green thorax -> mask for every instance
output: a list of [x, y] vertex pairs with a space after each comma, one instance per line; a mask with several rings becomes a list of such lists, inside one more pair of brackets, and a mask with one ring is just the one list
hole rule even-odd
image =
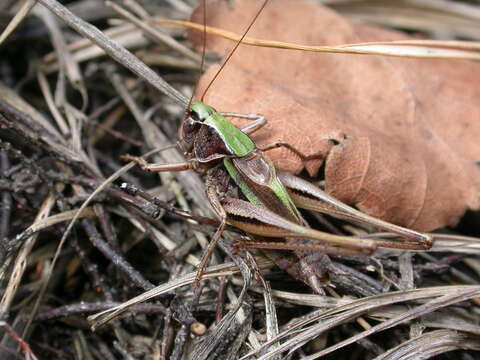
[[215, 130], [222, 139], [228, 150], [234, 155], [241, 157], [245, 156], [252, 152], [255, 148], [254, 142], [244, 133], [213, 108], [201, 102], [193, 102], [190, 107], [191, 111], [195, 112], [202, 121], [202, 123], [215, 129]]

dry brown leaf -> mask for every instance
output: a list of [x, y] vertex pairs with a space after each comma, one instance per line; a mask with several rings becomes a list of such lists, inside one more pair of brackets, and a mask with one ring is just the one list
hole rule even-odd
[[[322, 54], [244, 46], [240, 46], [203, 100], [221, 111], [264, 114], [269, 120], [268, 125], [253, 136], [258, 145], [280, 140], [288, 142], [306, 154], [320, 153], [317, 160], [308, 161], [304, 166], [298, 157], [283, 148], [268, 152], [279, 168], [297, 173], [305, 169], [315, 178], [324, 162], [327, 192], [348, 204], [354, 205], [364, 212], [391, 222], [423, 231], [428, 231], [456, 223], [466, 209], [478, 209], [480, 180], [477, 163], [480, 159], [480, 108], [477, 103], [480, 96], [480, 67], [478, 63], [456, 60], [407, 59], [337, 54]], [[408, 38], [405, 34], [364, 25], [353, 25], [337, 13], [307, 1], [277, 0], [269, 3], [249, 33], [250, 37], [315, 45], [334, 45], [372, 41], [400, 40]], [[229, 6], [222, 1], [207, 1], [207, 21], [209, 25], [240, 33], [244, 32], [260, 5], [260, 1], [244, 0]], [[230, 41], [208, 36], [207, 49], [223, 55], [235, 44]], [[219, 66], [213, 66], [201, 79], [196, 93], [200, 95]], [[192, 38], [201, 47], [203, 34], [197, 32]], [[197, 11], [192, 20], [203, 24], [203, 16]]]

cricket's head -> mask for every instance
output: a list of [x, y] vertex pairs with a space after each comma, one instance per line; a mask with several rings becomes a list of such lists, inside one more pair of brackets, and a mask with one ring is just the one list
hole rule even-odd
[[218, 114], [214, 108], [201, 102], [192, 102], [187, 112], [184, 120], [179, 130], [179, 135], [178, 146], [186, 158], [194, 158], [200, 162], [206, 163], [228, 156], [232, 155], [218, 131], [215, 118]]
[[191, 153], [194, 149], [195, 141], [198, 137], [203, 124], [204, 124], [205, 120], [209, 115], [211, 111], [216, 111], [208, 105], [198, 102], [193, 102], [190, 106], [186, 113], [186, 115], [181, 126], [179, 130], [178, 139], [178, 144], [180, 148], [185, 155]]

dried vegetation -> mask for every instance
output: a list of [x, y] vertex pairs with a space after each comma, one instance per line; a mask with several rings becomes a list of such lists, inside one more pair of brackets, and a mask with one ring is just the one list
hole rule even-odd
[[[232, 253], [232, 244], [241, 234], [229, 231], [204, 277], [202, 296], [192, 312], [191, 303], [195, 268], [217, 220], [201, 218], [185, 221], [183, 210], [210, 218], [214, 214], [205, 198], [202, 178], [193, 172], [157, 175], [147, 174], [118, 161], [123, 153], [141, 154], [171, 144], [176, 138], [178, 126], [199, 73], [201, 57], [183, 37], [184, 29], [154, 25], [150, 18], [188, 19], [192, 6], [182, 1], [128, 1], [117, 3], [89, 0], [70, 1], [66, 8], [55, 0], [3, 1], [0, 5], [0, 295], [0, 359], [58, 359], [237, 359], [241, 358], [286, 359], [412, 359], [436, 356], [440, 359], [478, 359], [479, 342], [480, 250], [478, 235], [478, 215], [470, 212], [455, 229], [444, 229], [435, 235], [435, 246], [428, 252], [383, 251], [370, 258], [331, 257], [326, 264], [330, 276], [324, 294], [317, 294], [282, 271], [260, 253]], [[371, 1], [331, 0], [323, 2], [353, 20], [386, 26], [434, 39], [479, 41], [480, 8], [476, 3], [441, 0]], [[313, 225], [346, 234], [365, 234], [365, 230], [343, 221], [306, 214]], [[158, 162], [179, 162], [183, 157], [172, 148], [152, 156]], [[157, 203], [139, 189], [159, 198]], [[120, 188], [124, 181], [132, 186]]]

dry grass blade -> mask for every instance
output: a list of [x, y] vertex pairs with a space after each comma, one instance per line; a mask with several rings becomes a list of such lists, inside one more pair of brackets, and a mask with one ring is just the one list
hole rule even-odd
[[[480, 43], [461, 41], [443, 41], [419, 40], [376, 42], [349, 44], [345, 44], [334, 46], [314, 46], [304, 45], [246, 37], [242, 40], [242, 44], [263, 47], [325, 53], [338, 53], [391, 56], [396, 57], [421, 58], [454, 59], [459, 59], [480, 60]], [[232, 32], [212, 27], [206, 27], [206, 32], [227, 39], [237, 42], [241, 39], [241, 36]], [[203, 25], [184, 21], [168, 20], [153, 20], [155, 23], [177, 25], [182, 26], [200, 31], [204, 29]]]
[[440, 252], [445, 251], [462, 253], [467, 254], [479, 254], [480, 248], [480, 238], [477, 237], [459, 236], [443, 234], [435, 234], [435, 246], [429, 251], [435, 251]]
[[243, 303], [252, 280], [252, 272], [249, 266], [239, 257], [233, 257], [234, 261], [241, 271], [243, 279], [243, 285], [239, 296], [238, 297], [237, 302], [231, 310], [227, 313], [206, 338], [197, 348], [195, 352], [191, 357], [192, 360], [204, 360], [208, 358], [222, 340], [222, 338], [228, 330], [234, 320], [234, 317], [244, 304]]
[[[27, 258], [36, 242], [37, 238], [36, 232], [40, 230], [43, 226], [39, 223], [50, 223], [48, 215], [52, 209], [55, 200], [54, 196], [50, 195], [41, 207], [34, 223], [27, 231], [32, 234], [24, 243], [21, 250], [16, 258], [10, 278], [3, 294], [0, 300], [0, 313], [6, 313], [10, 307], [11, 303], [24, 273], [27, 262]], [[0, 277], [0, 282], [4, 281], [3, 277], [6, 273], [5, 267], [8, 265], [10, 259], [7, 259], [2, 266], [4, 268]]]
[[130, 21], [138, 27], [158, 41], [165, 44], [171, 48], [175, 50], [199, 64], [201, 63], [201, 57], [197, 54], [185, 46], [171, 38], [171, 37], [150, 26], [147, 21], [143, 21], [139, 19], [129, 12], [118, 5], [110, 1], [106, 1], [106, 5], [113, 8], [117, 12], [124, 17]]
[[[36, 7], [33, 12], [43, 20], [49, 32], [52, 39], [52, 43], [55, 47], [57, 57], [60, 61], [61, 70], [60, 71], [61, 76], [58, 81], [59, 83], [63, 83], [63, 74], [65, 74], [70, 83], [82, 96], [83, 104], [82, 108], [86, 108], [88, 103], [88, 99], [82, 74], [78, 63], [73, 57], [67, 46], [67, 42], [63, 34], [57, 19], [50, 11], [43, 7]], [[65, 92], [62, 86], [59, 86], [57, 92], [57, 105], [64, 107], [66, 106]]]
[[[133, 24], [121, 24], [108, 29], [104, 30], [105, 35], [113, 40], [121, 46], [132, 51], [138, 48], [142, 48], [149, 43], [141, 31], [135, 28]], [[107, 53], [100, 47], [91, 42], [90, 40], [83, 38], [68, 44], [68, 49], [72, 54], [75, 61], [79, 63], [105, 56]], [[59, 70], [59, 63], [56, 52], [51, 52], [53, 53], [46, 54], [42, 60], [42, 70], [47, 73], [51, 73]]]
[[[265, 304], [266, 322], [266, 327], [267, 341], [268, 341], [278, 336], [279, 330], [278, 320], [277, 317], [277, 313], [273, 299], [272, 292], [271, 288], [268, 282], [264, 282], [264, 290], [263, 292]], [[275, 344], [272, 346], [276, 346]]]
[[418, 359], [418, 354], [421, 353], [423, 358], [429, 358], [446, 352], [460, 349], [480, 351], [480, 345], [478, 342], [478, 337], [474, 335], [450, 330], [437, 330], [422, 335], [405, 342], [375, 358], [375, 360], [411, 360]]
[[94, 217], [95, 215], [93, 209], [87, 206], [80, 210], [71, 210], [49, 216], [34, 223], [26, 230], [17, 237], [22, 238], [34, 234], [43, 230], [50, 227], [63, 222], [70, 221], [77, 216], [77, 218]]
[[[476, 324], [476, 318], [462, 312], [462, 310], [457, 308], [458, 309], [442, 309], [423, 316], [419, 319], [419, 323], [429, 328], [436, 329], [454, 330], [475, 335], [480, 335], [480, 326]], [[379, 321], [384, 321], [388, 319], [392, 319], [397, 317], [409, 310], [408, 305], [399, 305], [387, 306], [372, 312], [369, 312], [368, 317]]]
[[473, 289], [467, 289], [463, 292], [444, 295], [432, 300], [424, 304], [403, 313], [398, 317], [388, 320], [365, 331], [357, 335], [347, 339], [324, 350], [305, 358], [311, 360], [318, 358], [359, 340], [370, 335], [410, 320], [417, 318], [422, 315], [430, 313], [442, 308], [467, 300], [475, 298], [480, 295], [480, 290], [478, 287], [472, 286]]
[[53, 12], [70, 26], [96, 44], [100, 47], [115, 60], [122, 64], [163, 93], [175, 100], [179, 103], [186, 106], [188, 102], [185, 96], [172, 87], [131, 53], [107, 37], [95, 27], [79, 18], [55, 0], [39, 0], [39, 2]]
[[[332, 297], [324, 295], [314, 294], [310, 294], [291, 292], [276, 290], [271, 290], [273, 297], [278, 300], [281, 300], [290, 304], [294, 304], [311, 307], [323, 309], [329, 309], [333, 308], [350, 303], [357, 299], [347, 297], [337, 298]], [[263, 294], [264, 290], [260, 287], [254, 287], [250, 290]]]
[[70, 133], [68, 126], [65, 120], [61, 114], [58, 108], [55, 104], [45, 75], [42, 71], [37, 72], [37, 77], [40, 88], [41, 88], [50, 111], [52, 115], [56, 122], [56, 123], [63, 135], [66, 135]]
[[[117, 317], [131, 307], [135, 305], [170, 292], [172, 292], [180, 287], [192, 284], [195, 280], [196, 272], [192, 272], [175, 279], [167, 283], [160, 285], [129, 300], [119, 305], [112, 308], [93, 315], [89, 317], [89, 320], [93, 329], [100, 327]], [[225, 276], [229, 276], [237, 274], [241, 271], [235, 263], [229, 263], [207, 267], [203, 276], [203, 280]], [[258, 263], [261, 268], [271, 267], [272, 263], [268, 261], [263, 261]]]
[[[52, 137], [50, 140], [61, 143], [64, 147], [66, 143], [65, 141], [57, 130], [48, 120], [43, 114], [33, 107], [26, 101], [21, 97], [16, 92], [4, 85], [5, 84], [0, 83], [0, 98], [9, 105], [14, 108], [24, 113], [31, 118], [33, 122], [40, 124], [48, 133], [52, 135]], [[64, 148], [63, 150], [69, 154], [74, 157], [73, 153], [68, 149]]]
[[[50, 124], [44, 127], [44, 122], [48, 121], [42, 115], [35, 111], [31, 112], [31, 107], [26, 104], [22, 99], [17, 96], [7, 96], [14, 93], [11, 91], [1, 91], [6, 88], [0, 87], [0, 92], [8, 95], [0, 99], [1, 110], [0, 108], [0, 114], [12, 124], [12, 129], [19, 133], [22, 133], [25, 138], [32, 142], [36, 142], [47, 151], [56, 155], [67, 162], [75, 164], [83, 163], [82, 155], [74, 151], [68, 146], [66, 142]], [[23, 109], [23, 105], [27, 105], [25, 109]], [[51, 127], [54, 131], [50, 131]], [[21, 110], [26, 110], [25, 113]]]
[[36, 0], [25, 0], [19, 11], [17, 12], [8, 25], [4, 30], [0, 36], [0, 46], [8, 37], [16, 28], [23, 20], [29, 13], [36, 3]]
[[480, 18], [480, 13], [477, 6], [463, 2], [457, 2], [445, 0], [425, 0], [391, 1], [377, 0], [347, 1], [325, 0], [323, 2], [339, 12], [357, 22], [372, 24], [376, 24], [387, 27], [399, 28], [407, 30], [427, 32], [432, 37], [449, 37], [468, 38], [476, 40], [480, 39], [477, 26]]
[[[473, 299], [480, 295], [480, 286], [453, 286], [449, 287], [428, 288], [388, 293], [362, 299], [353, 302], [321, 313], [298, 324], [282, 333], [273, 341], [277, 341], [294, 333], [298, 333], [272, 351], [258, 358], [265, 360], [292, 349], [305, 342], [311, 340], [326, 331], [346, 322], [351, 321], [357, 317], [366, 314], [370, 311], [384, 306], [402, 302], [432, 298], [429, 302], [411, 309], [374, 327], [313, 355], [311, 359], [317, 358], [372, 334], [426, 314], [462, 301]], [[267, 342], [261, 348], [241, 358], [246, 359], [268, 346], [271, 342]], [[309, 327], [301, 331], [298, 329], [318, 320], [318, 324]]]

